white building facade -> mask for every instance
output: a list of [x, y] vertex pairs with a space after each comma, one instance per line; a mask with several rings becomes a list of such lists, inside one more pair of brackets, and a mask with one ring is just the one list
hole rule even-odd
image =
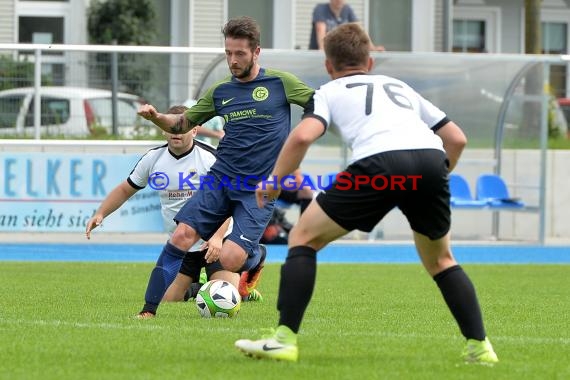
[[[349, 3], [375, 43], [385, 46], [388, 51], [518, 53], [524, 53], [524, 0], [350, 0]], [[262, 47], [278, 49], [307, 49], [310, 34], [312, 11], [315, 5], [326, 0], [153, 0], [160, 21], [156, 45], [207, 47], [224, 47], [220, 29], [228, 18], [241, 15], [251, 15], [260, 22], [262, 30]], [[25, 43], [88, 44], [87, 15], [90, 0], [0, 0], [0, 43]], [[568, 54], [570, 50], [570, 0], [542, 0], [541, 11], [543, 52], [549, 54]], [[78, 72], [66, 65], [65, 55], [53, 55], [44, 60], [42, 72], [53, 77], [55, 83], [65, 84], [86, 73]], [[170, 76], [181, 79], [188, 75], [185, 71], [175, 68], [195, 64], [201, 68], [205, 62], [189, 62], [190, 58], [178, 56], [172, 60]], [[569, 91], [566, 68], [561, 68], [558, 79], [552, 79], [560, 96], [566, 96]], [[202, 75], [197, 71], [193, 75]]]

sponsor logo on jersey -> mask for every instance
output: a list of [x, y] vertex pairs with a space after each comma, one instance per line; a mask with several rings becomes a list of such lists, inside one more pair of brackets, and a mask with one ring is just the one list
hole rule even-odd
[[222, 106], [223, 106], [229, 103], [235, 99], [235, 97], [231, 97], [233, 98], [226, 99], [222, 99], [222, 103], [221, 101]]
[[258, 86], [260, 87], [257, 87], [253, 90], [252, 95], [253, 99], [257, 101], [262, 101], [266, 100], [269, 96], [269, 92], [267, 88], [262, 86]]
[[195, 192], [196, 191], [190, 190], [185, 190], [183, 191], [168, 191], [168, 199], [171, 200], [185, 200], [193, 196]]

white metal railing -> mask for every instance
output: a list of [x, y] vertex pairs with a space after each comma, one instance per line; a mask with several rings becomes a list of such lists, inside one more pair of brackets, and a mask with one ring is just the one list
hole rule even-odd
[[[212, 56], [216, 57], [224, 53], [223, 48], [192, 47], [130, 46], [106, 45], [75, 45], [53, 44], [0, 44], [0, 54], [12, 54], [15, 62], [29, 62], [34, 64], [33, 86], [35, 90], [34, 99], [34, 137], [40, 140], [40, 124], [41, 100], [39, 92], [42, 79], [42, 65], [63, 64], [66, 77], [62, 85], [71, 86], [81, 82], [80, 88], [91, 81], [89, 70], [91, 70], [89, 59], [84, 57], [80, 53], [109, 53], [112, 57], [118, 54], [151, 54], [157, 56], [168, 56], [168, 71], [161, 67], [154, 70], [168, 73], [168, 89], [157, 96], [153, 94], [153, 104], [164, 102], [163, 107], [169, 104], [181, 104], [193, 95], [196, 84], [213, 58], [206, 57]], [[100, 87], [110, 88], [116, 95], [117, 79]], [[206, 58], [199, 60], [193, 57], [202, 56]], [[113, 67], [111, 73], [116, 73], [117, 67]], [[148, 99], [148, 94], [138, 94]], [[150, 82], [155, 78], [144, 78]], [[54, 57], [55, 52], [63, 55]], [[164, 100], [170, 98], [170, 102]], [[67, 79], [68, 73], [71, 78]], [[179, 59], [173, 57], [184, 57]]]

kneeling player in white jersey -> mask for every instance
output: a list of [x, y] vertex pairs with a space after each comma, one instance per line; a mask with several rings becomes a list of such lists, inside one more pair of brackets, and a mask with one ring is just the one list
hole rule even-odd
[[[110, 192], [86, 226], [86, 235], [89, 239], [91, 231], [102, 223], [103, 219], [116, 210], [138, 191], [152, 183], [152, 177], [158, 175], [168, 177], [168, 186], [162, 188], [167, 178], [163, 178], [155, 184], [154, 190], [159, 190], [162, 216], [165, 229], [170, 235], [176, 227], [174, 216], [186, 201], [200, 185], [200, 178], [206, 175], [215, 160], [215, 148], [194, 139], [199, 129], [195, 128], [185, 134], [176, 135], [164, 133], [167, 140], [166, 144], [150, 150], [140, 159], [127, 179]], [[151, 318], [155, 316], [157, 308], [167, 289], [179, 272], [184, 256], [161, 255], [158, 259], [149, 279], [145, 296], [145, 304], [138, 318]], [[189, 251], [188, 256], [203, 256], [207, 251], [220, 251], [224, 236], [231, 231], [231, 217], [223, 224], [208, 242], [198, 241]], [[206, 269], [212, 279], [224, 279], [239, 287], [240, 274], [224, 271], [218, 268]], [[193, 297], [199, 287], [198, 274], [189, 281], [195, 283], [187, 288], [180, 298], [164, 300], [181, 301]], [[255, 288], [243, 297], [250, 300], [262, 300], [261, 295]], [[183, 106], [174, 106], [169, 109], [169, 113], [182, 114], [188, 108]], [[185, 183], [179, 184], [180, 178], [189, 181], [192, 186]]]
[[262, 340], [238, 340], [235, 345], [249, 356], [294, 361], [298, 359], [297, 336], [305, 310], [311, 299], [316, 277], [316, 253], [330, 242], [355, 229], [369, 232], [393, 208], [398, 207], [408, 219], [422, 264], [437, 284], [466, 341], [463, 357], [466, 362], [492, 364], [499, 361], [486, 335], [475, 290], [469, 278], [453, 257], [450, 247], [450, 216], [448, 174], [455, 166], [466, 144], [466, 138], [462, 130], [439, 109], [401, 81], [384, 75], [367, 75], [373, 65], [369, 52], [370, 37], [356, 24], [345, 24], [336, 28], [325, 37], [326, 70], [333, 79], [314, 93], [314, 112], [305, 112], [303, 119], [291, 133], [281, 151], [272, 173], [276, 178], [257, 187], [257, 201], [260, 206], [278, 196], [280, 189], [276, 187], [282, 178], [299, 166], [310, 145], [329, 128], [333, 128], [352, 149], [351, 163], [337, 178], [331, 188], [319, 194], [302, 215], [290, 233], [288, 255], [282, 267], [278, 301], [279, 323], [274, 334]]

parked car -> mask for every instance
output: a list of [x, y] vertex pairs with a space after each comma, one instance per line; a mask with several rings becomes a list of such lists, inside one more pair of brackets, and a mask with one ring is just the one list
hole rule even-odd
[[[47, 87], [40, 87], [41, 107], [40, 123], [42, 135], [59, 135], [75, 137], [83, 137], [93, 134], [112, 133], [112, 92], [107, 90], [75, 87]], [[34, 88], [27, 87], [0, 91], [0, 135], [34, 135]], [[120, 136], [129, 137], [137, 134], [143, 129], [151, 133], [156, 133], [156, 128], [150, 126], [148, 122], [137, 115], [138, 107], [145, 102], [139, 96], [118, 92], [117, 97], [117, 116], [118, 132]]]

